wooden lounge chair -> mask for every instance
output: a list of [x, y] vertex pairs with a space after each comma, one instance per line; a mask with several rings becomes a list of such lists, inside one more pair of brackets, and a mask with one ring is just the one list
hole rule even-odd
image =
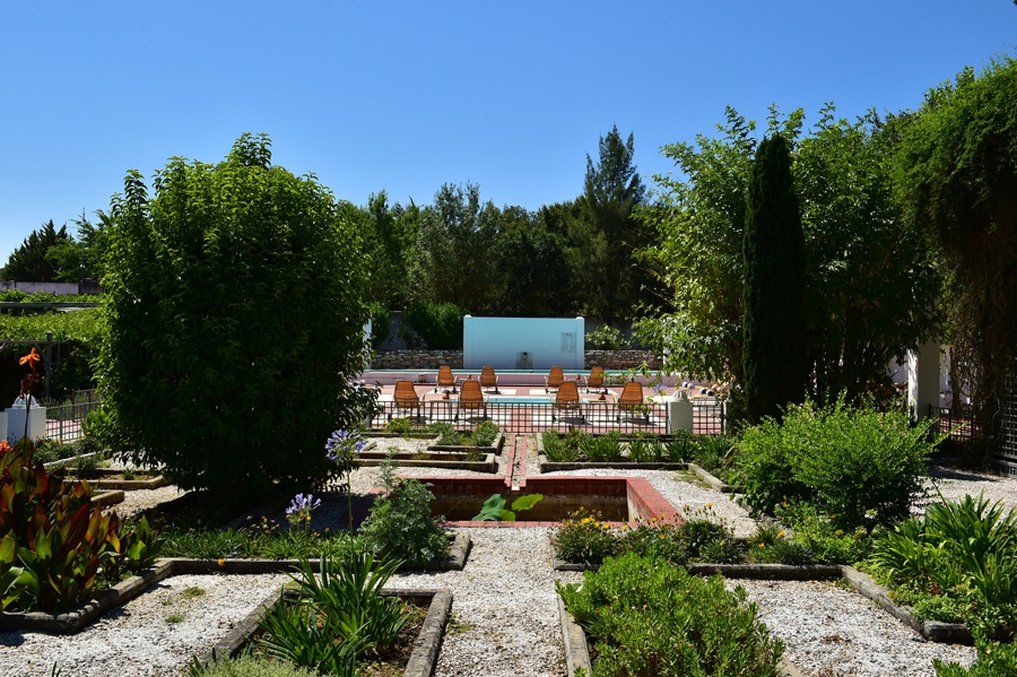
[[[616, 418], [620, 421], [622, 412], [636, 413], [641, 411], [644, 404], [643, 387], [641, 383], [637, 381], [629, 381], [624, 386], [618, 402], [619, 416]], [[643, 418], [648, 418], [646, 412], [642, 410]]]
[[585, 380], [586, 382], [586, 389], [588, 393], [593, 389], [602, 389], [606, 393], [605, 375], [603, 367], [598, 366], [594, 366]]
[[562, 367], [558, 366], [552, 366], [549, 371], [549, 373], [545, 378], [545, 392], [548, 392], [553, 389], [557, 390], [565, 380]]
[[[417, 419], [420, 417], [421, 402], [419, 397], [412, 382], [408, 380], [400, 380], [395, 383], [394, 400], [395, 405], [394, 409], [398, 412], [405, 409], [416, 412]], [[391, 413], [388, 418], [391, 419]]]
[[493, 393], [498, 393], [498, 377], [493, 367], [489, 366], [483, 366], [480, 376], [480, 384], [481, 388], [493, 389]]
[[454, 375], [450, 367], [446, 365], [441, 365], [439, 368], [436, 380], [435, 392], [438, 392], [439, 388], [451, 389], [451, 392], [455, 393], [458, 380]]
[[463, 382], [460, 391], [458, 401], [456, 419], [459, 417], [459, 412], [465, 411], [472, 412], [480, 411], [483, 418], [486, 418], [486, 406], [480, 382], [471, 379]]
[[553, 404], [552, 417], [552, 421], [557, 420], [559, 412], [567, 413], [573, 411], [578, 413], [579, 418], [583, 418], [582, 406], [578, 388], [578, 384], [574, 381], [563, 381], [559, 387]]

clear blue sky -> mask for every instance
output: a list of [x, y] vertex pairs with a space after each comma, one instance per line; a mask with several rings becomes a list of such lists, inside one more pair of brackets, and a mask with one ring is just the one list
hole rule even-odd
[[32, 228], [51, 218], [58, 223], [105, 206], [129, 167], [149, 174], [173, 155], [216, 161], [243, 130], [266, 131], [273, 137], [275, 162], [299, 173], [312, 170], [341, 197], [363, 203], [371, 192], [386, 189], [394, 200], [427, 202], [442, 182], [476, 181], [487, 199], [530, 207], [575, 196], [581, 188], [585, 153], [595, 153], [597, 138], [614, 124], [635, 134], [637, 163], [645, 178], [669, 168], [658, 147], [711, 130], [727, 103], [758, 119], [770, 102], [814, 112], [823, 101], [833, 100], [852, 117], [870, 107], [892, 110], [919, 105], [923, 91], [969, 64], [982, 67], [993, 55], [1017, 53], [1017, 9], [1010, 0], [882, 0], [878, 2], [480, 2], [205, 2], [134, 3], [86, 2], [6, 3], [0, 12], [0, 255], [4, 258]]

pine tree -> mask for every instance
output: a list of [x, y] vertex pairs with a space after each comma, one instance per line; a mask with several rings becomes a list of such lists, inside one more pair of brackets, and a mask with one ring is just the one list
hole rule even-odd
[[633, 162], [634, 138], [632, 134], [623, 140], [616, 126], [605, 136], [600, 138], [597, 163], [588, 156], [584, 192], [577, 202], [577, 215], [568, 219], [568, 231], [571, 244], [570, 256], [577, 288], [580, 292], [580, 306], [597, 314], [606, 322], [610, 323], [627, 315], [637, 300], [644, 274], [634, 265], [633, 253], [646, 245], [646, 229], [633, 213], [635, 208], [643, 202], [646, 190]]
[[808, 370], [805, 335], [804, 287], [805, 279], [804, 241], [799, 207], [793, 183], [789, 142], [779, 134], [764, 140], [757, 150], [750, 178], [744, 239], [743, 385], [748, 418], [753, 424], [765, 416], [779, 417], [782, 409], [790, 403], [801, 402], [804, 396]]
[[7, 280], [32, 281], [52, 281], [57, 279], [58, 272], [53, 263], [47, 256], [52, 247], [68, 243], [74, 240], [67, 232], [66, 225], [57, 230], [51, 220], [31, 233], [15, 251], [11, 253], [7, 263], [0, 272], [0, 276]]

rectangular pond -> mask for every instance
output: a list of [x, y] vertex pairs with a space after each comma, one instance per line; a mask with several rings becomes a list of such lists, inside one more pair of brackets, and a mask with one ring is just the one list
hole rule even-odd
[[[452, 526], [551, 526], [569, 517], [581, 508], [599, 512], [606, 521], [622, 523], [660, 519], [675, 521], [680, 519], [677, 510], [644, 478], [616, 477], [531, 477], [516, 491], [511, 491], [503, 479], [470, 477], [420, 477], [422, 481], [428, 483], [435, 499], [432, 505], [432, 513], [444, 516]], [[475, 522], [471, 519], [479, 512], [482, 505], [493, 493], [506, 497], [506, 507], [522, 495], [541, 494], [544, 498], [531, 509], [519, 512], [515, 522]]]

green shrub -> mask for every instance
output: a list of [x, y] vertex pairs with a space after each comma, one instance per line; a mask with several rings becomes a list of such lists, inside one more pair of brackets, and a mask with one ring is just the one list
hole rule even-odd
[[[5, 312], [0, 315], [0, 337], [7, 340], [35, 341], [40, 355], [45, 353], [46, 331], [53, 331], [53, 343], [59, 343], [54, 352], [58, 351], [59, 359], [53, 366], [50, 385], [50, 397], [58, 402], [76, 390], [91, 389], [94, 385], [94, 373], [92, 364], [98, 355], [102, 337], [101, 311], [96, 307], [68, 312], [50, 312], [26, 315], [17, 315]], [[18, 363], [18, 358], [28, 350], [23, 345], [12, 344], [0, 347], [0, 400], [7, 406], [18, 395], [20, 379], [24, 370]], [[36, 390], [36, 395], [42, 395], [41, 390]]]
[[608, 462], [621, 460], [622, 452], [620, 436], [619, 432], [612, 432], [601, 435], [588, 435], [583, 438], [581, 444], [581, 451], [590, 462]]
[[772, 514], [781, 503], [809, 502], [847, 529], [891, 523], [907, 515], [914, 499], [923, 492], [923, 479], [934, 444], [929, 441], [929, 422], [912, 428], [905, 414], [850, 407], [842, 400], [828, 407], [819, 407], [811, 404], [789, 407], [781, 424], [769, 418], [759, 426], [747, 429], [739, 445], [737, 480], [753, 508]]
[[641, 463], [659, 462], [664, 458], [666, 451], [665, 446], [656, 436], [645, 434], [637, 434], [628, 444], [628, 460], [632, 462]]
[[578, 431], [572, 431], [564, 439], [555, 431], [545, 431], [542, 435], [542, 440], [544, 447], [544, 452], [550, 462], [574, 462], [579, 460], [581, 451], [580, 450], [585, 434]]
[[466, 313], [453, 303], [433, 303], [425, 301], [415, 301], [408, 306], [403, 315], [402, 335], [407, 344], [414, 346], [419, 345], [418, 336], [428, 348], [435, 350], [454, 350], [463, 348], [463, 317]]
[[956, 663], [946, 663], [938, 659], [934, 660], [937, 677], [1000, 677], [1017, 675], [1017, 643], [1004, 643], [981, 640], [977, 642], [978, 655], [976, 661], [967, 669]]
[[132, 449], [132, 460], [149, 465], [165, 465], [181, 487], [221, 490], [224, 497], [290, 493], [329, 476], [332, 467], [321, 447], [333, 430], [355, 428], [373, 402], [369, 390], [352, 385], [364, 364], [363, 326], [369, 315], [365, 303], [366, 268], [360, 236], [354, 225], [341, 217], [332, 193], [311, 176], [298, 177], [271, 163], [270, 140], [245, 134], [235, 144], [225, 160], [215, 165], [175, 158], [157, 174], [151, 198], [138, 172], [128, 173], [123, 196], [116, 196], [111, 207], [110, 255], [104, 283], [107, 301], [103, 311], [108, 330], [98, 363], [105, 404], [110, 406]]
[[413, 429], [412, 421], [408, 418], [402, 417], [396, 417], [387, 422], [384, 428], [386, 432], [397, 434], [403, 434], [410, 433]]
[[556, 585], [568, 609], [587, 633], [595, 655], [593, 668], [596, 675], [658, 675], [662, 677], [705, 674], [759, 676], [778, 675], [777, 666], [783, 651], [783, 643], [770, 637], [768, 630], [758, 619], [755, 605], [748, 603], [743, 589], [726, 590], [723, 578], [716, 576], [704, 579], [657, 559], [628, 555], [606, 560], [598, 571], [585, 573], [582, 585]]
[[373, 347], [379, 347], [388, 337], [390, 332], [391, 316], [389, 309], [384, 305], [378, 302], [374, 302], [369, 305], [372, 332], [371, 343]]
[[423, 482], [413, 479], [395, 479], [389, 469], [385, 469], [384, 480], [387, 493], [376, 500], [361, 528], [360, 533], [366, 544], [370, 547], [383, 559], [400, 561], [408, 568], [425, 568], [447, 558], [450, 549], [449, 537], [440, 524], [444, 519], [432, 516], [430, 505], [434, 497]]
[[493, 444], [499, 433], [499, 428], [497, 424], [492, 421], [481, 421], [476, 427], [473, 432], [473, 437], [474, 443], [478, 446], [489, 446]]
[[228, 658], [211, 661], [208, 666], [192, 665], [189, 670], [188, 677], [316, 677], [319, 672], [296, 666], [289, 663], [273, 659], [258, 657], [251, 655], [244, 655], [236, 658]]
[[630, 341], [621, 331], [614, 327], [606, 324], [603, 324], [595, 330], [586, 334], [585, 339], [585, 347], [591, 349], [599, 349], [614, 350], [628, 348], [630, 347]]
[[341, 561], [334, 561], [322, 556], [317, 575], [307, 562], [302, 562], [300, 575], [293, 577], [299, 599], [292, 603], [286, 601], [260, 623], [264, 633], [257, 640], [258, 646], [268, 655], [278, 660], [313, 669], [323, 674], [353, 676], [357, 674], [356, 660], [362, 656], [372, 659], [391, 649], [410, 620], [403, 603], [396, 597], [381, 595], [382, 588], [396, 571], [399, 562], [377, 562], [369, 551], [362, 550]]
[[893, 529], [881, 533], [875, 540], [869, 565], [874, 575], [912, 595], [919, 593], [948, 596], [965, 602], [968, 607], [967, 622], [986, 636], [1017, 632], [1017, 517], [1000, 502], [991, 505], [986, 498], [966, 496], [958, 502], [934, 503], [927, 506], [923, 517], [906, 520]]
[[578, 564], [598, 565], [605, 559], [618, 553], [620, 544], [617, 535], [609, 524], [603, 521], [599, 512], [580, 509], [559, 525], [552, 534], [551, 541], [557, 557], [566, 562]]

